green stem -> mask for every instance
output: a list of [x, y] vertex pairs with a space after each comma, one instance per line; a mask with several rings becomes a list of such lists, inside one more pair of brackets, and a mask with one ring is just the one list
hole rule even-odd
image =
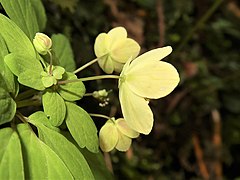
[[22, 122], [27, 123], [27, 118], [24, 116], [19, 112], [17, 112], [16, 115]]
[[97, 57], [96, 59], [94, 59], [91, 61], [82, 66], [73, 72], [75, 74], [81, 71], [89, 66], [93, 64], [99, 60]]
[[97, 117], [104, 118], [108, 120], [111, 119], [111, 118], [105, 115], [92, 113], [89, 113], [89, 115], [93, 117]]
[[93, 93], [85, 93], [84, 96], [93, 96]]
[[31, 99], [25, 99], [27, 100], [18, 101], [16, 102], [17, 106], [17, 108], [20, 108], [30, 106], [40, 106], [41, 104], [38, 100], [34, 99], [35, 100]]
[[52, 71], [53, 62], [52, 57], [52, 52], [51, 54], [50, 50], [48, 50], [48, 53], [50, 57], [50, 61], [48, 62], [50, 62], [49, 73], [51, 76], [53, 72]]
[[105, 79], [118, 79], [121, 77], [117, 75], [101, 75], [99, 76], [95, 76], [83, 78], [76, 79], [72, 80], [58, 81], [58, 83], [59, 85], [64, 84], [76, 82], [83, 81], [81, 82], [86, 81], [96, 80]]
[[37, 91], [33, 89], [29, 89], [29, 90], [23, 92], [19, 94], [18, 95], [16, 98], [17, 101], [19, 101], [30, 97], [34, 95], [34, 93], [35, 95]]
[[213, 4], [208, 10], [200, 19], [196, 24], [187, 34], [181, 42], [181, 44], [176, 48], [175, 53], [179, 52], [187, 43], [191, 38], [195, 32], [196, 31], [202, 26], [203, 26], [203, 25], [211, 16], [221, 4], [224, 1], [222, 0], [215, 0], [215, 2]]
[[96, 80], [105, 79], [118, 79], [121, 77], [117, 75], [99, 75], [101, 76], [96, 76], [83, 78], [79, 78], [79, 80], [84, 81]]

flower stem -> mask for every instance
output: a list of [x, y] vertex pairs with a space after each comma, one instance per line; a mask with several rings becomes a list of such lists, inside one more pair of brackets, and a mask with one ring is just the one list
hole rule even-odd
[[108, 120], [111, 119], [111, 118], [105, 115], [92, 113], [89, 113], [89, 115], [93, 117], [97, 117], [104, 118]]
[[96, 59], [94, 59], [91, 61], [82, 66], [73, 72], [75, 74], [81, 71], [89, 66], [93, 64], [99, 60], [97, 57]]
[[79, 78], [79, 80], [84, 81], [96, 80], [105, 79], [118, 79], [121, 77], [117, 75], [99, 75], [101, 76], [96, 76], [83, 78]]
[[83, 81], [81, 82], [86, 81], [94, 80], [107, 79], [118, 79], [121, 77], [117, 75], [101, 75], [99, 76], [95, 76], [83, 78], [76, 79], [72, 80], [58, 81], [58, 83], [59, 85], [64, 84], [76, 82]]

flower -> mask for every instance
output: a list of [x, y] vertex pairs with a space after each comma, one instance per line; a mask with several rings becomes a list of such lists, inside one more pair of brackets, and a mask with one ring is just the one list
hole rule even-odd
[[95, 53], [98, 59], [99, 66], [101, 67], [103, 71], [109, 74], [113, 73], [113, 71], [120, 72], [121, 72], [123, 66], [130, 58], [132, 59], [136, 57], [139, 53], [140, 49], [140, 47], [137, 42], [132, 39], [128, 38], [127, 37], [127, 32], [125, 28], [121, 27], [116, 27], [111, 30], [107, 33], [102, 33], [98, 35], [95, 41], [94, 48]]
[[99, 135], [100, 147], [104, 152], [108, 152], [114, 149], [115, 148], [120, 151], [127, 151], [129, 148], [131, 144], [132, 140], [131, 138], [137, 138], [139, 135], [139, 133], [129, 128], [129, 127], [126, 122], [123, 118], [120, 118], [116, 120], [113, 118], [112, 118], [108, 120], [100, 130]]
[[145, 134], [149, 134], [152, 128], [153, 124], [153, 114], [148, 104], [150, 99], [157, 99], [165, 96], [172, 92], [179, 82], [179, 75], [175, 67], [168, 63], [167, 62], [159, 61], [168, 55], [172, 52], [172, 48], [170, 46], [166, 47], [155, 49], [145, 53], [133, 60], [129, 60], [124, 66], [122, 71], [120, 75], [119, 86], [119, 97], [122, 110], [123, 116], [127, 123], [129, 127], [138, 132]]
[[38, 53], [43, 54], [41, 55], [46, 55], [47, 53], [50, 49], [52, 45], [52, 40], [46, 35], [42, 33], [36, 33], [35, 38], [34, 36], [33, 42], [34, 46]]

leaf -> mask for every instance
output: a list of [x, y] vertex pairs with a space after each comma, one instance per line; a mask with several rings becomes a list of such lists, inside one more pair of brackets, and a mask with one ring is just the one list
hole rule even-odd
[[52, 50], [54, 53], [55, 57], [57, 60], [57, 64], [55, 65], [59, 65], [65, 68], [66, 71], [73, 71], [77, 68], [76, 67], [72, 50], [70, 43], [66, 36], [65, 36], [62, 34], [53, 34], [51, 38], [53, 43]]
[[47, 19], [45, 11], [43, 4], [41, 0], [31, 0], [31, 5], [32, 5], [35, 12], [38, 25], [39, 26], [39, 30], [40, 32], [44, 30], [46, 26]]
[[[74, 144], [73, 144], [62, 135], [59, 133], [45, 126], [44, 124], [38, 123], [37, 126], [39, 135], [41, 140], [45, 143], [60, 157], [67, 167], [75, 179], [94, 179], [90, 169], [84, 157]], [[41, 113], [38, 113], [38, 117], [37, 118], [38, 120], [42, 119], [42, 123], [47, 118], [45, 114]], [[33, 120], [34, 118], [32, 115], [31, 119]]]
[[29, 116], [28, 119], [29, 119], [28, 122], [36, 126], [43, 125], [57, 132], [60, 132], [60, 130], [56, 127], [51, 124], [45, 113], [41, 111], [38, 111], [34, 113]]
[[87, 150], [88, 149], [82, 148], [84, 149], [80, 149], [82, 153], [86, 159], [91, 169], [95, 179], [103, 179], [112, 180], [113, 178], [113, 176], [107, 168], [103, 157], [102, 153], [98, 152], [99, 153], [92, 153]]
[[26, 86], [33, 88], [37, 90], [44, 90], [45, 88], [43, 85], [41, 78], [41, 73], [43, 70], [41, 63], [38, 60], [25, 55], [15, 54], [17, 53], [11, 53], [4, 58], [5, 62], [9, 68], [18, 78], [19, 83], [20, 83]]
[[[16, 104], [15, 102], [6, 90], [2, 87], [0, 87], [0, 125], [6, 123], [6, 122], [10, 122], [13, 118], [16, 112]], [[0, 80], [2, 81], [1, 78]]]
[[19, 179], [17, 180], [24, 179], [24, 177], [23, 160], [21, 147], [20, 140], [16, 132], [14, 131], [10, 128], [5, 128], [0, 130], [0, 140], [1, 138], [0, 145], [0, 179]]
[[36, 57], [36, 53], [32, 43], [31, 42], [21, 29], [11, 20], [5, 16], [1, 14], [0, 15], [0, 25], [1, 23], [0, 33], [4, 39], [7, 45], [9, 52], [15, 53], [17, 52], [23, 55], [24, 54], [35, 58]]
[[46, 115], [50, 116], [49, 119], [50, 123], [54, 126], [60, 126], [62, 123], [65, 117], [66, 113], [66, 107], [64, 101], [60, 95], [56, 92], [52, 91], [48, 90], [50, 91], [46, 91], [42, 96], [42, 100], [44, 111], [46, 114]]
[[16, 93], [16, 87], [14, 76], [10, 70], [7, 66], [4, 61], [4, 57], [8, 54], [8, 50], [4, 40], [2, 36], [0, 34], [0, 64], [1, 64], [0, 69], [0, 73], [4, 79], [2, 80], [6, 82], [7, 90], [15, 95]]
[[95, 125], [93, 121], [89, 115], [85, 110], [78, 106], [74, 104], [69, 102], [65, 102], [66, 104], [67, 110], [66, 123], [69, 130], [71, 134], [80, 147], [83, 148], [85, 147], [90, 151], [95, 153], [98, 152], [98, 143], [97, 130]]
[[40, 140], [37, 137], [33, 132], [28, 124], [18, 124], [17, 128], [20, 138], [22, 145], [23, 157], [24, 161], [25, 173], [25, 179], [63, 179], [61, 180], [69, 179], [73, 179], [73, 177], [64, 163], [56, 153], [50, 148]]
[[[69, 101], [73, 101], [80, 100], [83, 96], [84, 95], [86, 90], [84, 84], [80, 80], [76, 82], [71, 82], [66, 84], [62, 84], [60, 85], [58, 90], [57, 90], [62, 97], [66, 100]], [[62, 81], [73, 80], [77, 80], [76, 74], [67, 72], [63, 75], [63, 77]]]
[[1, 0], [1, 3], [4, 9], [8, 15], [11, 19], [11, 20], [15, 22], [29, 38], [31, 40], [33, 39], [37, 31], [38, 32], [39, 30], [36, 15], [32, 6], [31, 1], [27, 0], [16, 0], [12, 1], [6, 0]]

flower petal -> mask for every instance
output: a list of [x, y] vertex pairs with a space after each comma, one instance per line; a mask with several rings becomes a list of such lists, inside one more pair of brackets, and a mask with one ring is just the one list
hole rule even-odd
[[111, 55], [114, 60], [121, 63], [127, 63], [125, 62], [131, 58], [132, 59], [134, 59], [138, 55], [140, 51], [140, 47], [138, 43], [132, 39], [129, 38], [123, 39], [122, 40], [117, 42], [116, 44], [115, 42], [111, 48]]
[[105, 124], [100, 130], [99, 135], [100, 147], [104, 152], [108, 152], [112, 150], [113, 150], [116, 145], [118, 141], [118, 131], [116, 127], [112, 121], [110, 120], [108, 120]]
[[115, 45], [113, 44], [117, 44], [119, 41], [123, 41], [122, 40], [127, 38], [127, 32], [125, 28], [121, 27], [117, 27], [112, 29], [108, 32], [109, 39], [110, 41], [110, 45], [111, 47]]
[[120, 62], [113, 61], [114, 71], [120, 73], [122, 71], [124, 64], [122, 63], [118, 63]]
[[119, 132], [118, 136], [119, 134], [119, 139], [117, 145], [116, 144], [116, 149], [120, 151], [127, 151], [131, 145], [132, 139], [126, 136], [120, 132]]
[[105, 55], [109, 53], [109, 37], [106, 33], [102, 33], [98, 35], [95, 41], [94, 47], [94, 51], [97, 57], [100, 57]]
[[141, 55], [132, 61], [128, 70], [126, 73], [130, 72], [131, 70], [142, 69], [142, 71], [144, 66], [145, 68], [145, 65], [154, 61], [158, 61], [164, 58], [172, 52], [172, 50], [171, 46], [166, 46], [168, 47], [159, 48], [149, 51]]
[[132, 91], [138, 95], [142, 97], [153, 99], [155, 99], [163, 97], [171, 93], [178, 84], [180, 80], [179, 75], [175, 67], [170, 64], [166, 62], [161, 61], [157, 61], [155, 62], [150, 62], [140, 69], [140, 68], [135, 69], [131, 69], [133, 70], [127, 74], [126, 78], [126, 82], [131, 90]]
[[120, 118], [116, 120], [116, 124], [119, 131], [123, 134], [131, 138], [137, 138], [139, 135], [139, 133], [130, 128], [129, 127], [126, 122], [123, 118]]
[[148, 105], [148, 101], [132, 92], [131, 90], [125, 82], [121, 82], [119, 88], [119, 97], [122, 109], [124, 119], [125, 119], [129, 127], [136, 131], [140, 133], [147, 134], [149, 134], [152, 128], [153, 124], [153, 115], [151, 110], [149, 106]]
[[101, 68], [105, 73], [109, 74], [113, 73], [114, 69], [113, 61], [112, 60], [110, 56], [111, 55], [106, 55], [104, 56], [100, 58], [99, 57], [98, 63]]

